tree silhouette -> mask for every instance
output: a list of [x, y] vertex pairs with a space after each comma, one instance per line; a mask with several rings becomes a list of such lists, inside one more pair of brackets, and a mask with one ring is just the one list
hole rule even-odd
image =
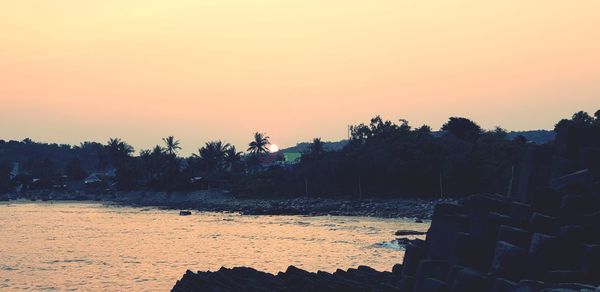
[[207, 167], [209, 171], [214, 171], [223, 167], [226, 155], [227, 148], [230, 148], [230, 144], [221, 142], [223, 141], [217, 141], [212, 141], [208, 142], [202, 147], [198, 150], [199, 154], [195, 156], [201, 160]]
[[450, 132], [460, 139], [471, 142], [475, 142], [481, 135], [483, 131], [479, 125], [469, 119], [461, 117], [451, 117], [448, 122], [443, 125], [441, 129], [442, 130]]
[[587, 112], [583, 111], [579, 111], [579, 112], [573, 114], [572, 119], [572, 120], [575, 124], [582, 125], [591, 125], [593, 121], [593, 119]]
[[571, 126], [586, 127], [595, 125], [600, 124], [598, 121], [598, 115], [600, 115], [600, 110], [593, 115], [597, 118], [595, 119], [586, 112], [582, 111], [577, 112], [572, 115], [571, 119], [563, 119], [558, 122], [555, 126], [554, 132], [557, 132], [561, 128]]
[[173, 136], [169, 136], [166, 138], [161, 139], [164, 141], [165, 145], [165, 150], [167, 154], [171, 155], [175, 155], [179, 152], [177, 151], [182, 149], [180, 146], [180, 141], [175, 139]]
[[268, 148], [266, 146], [270, 144], [269, 139], [271, 138], [264, 133], [256, 132], [254, 135], [254, 140], [249, 143], [249, 146], [247, 150], [255, 156], [259, 156], [268, 153]]
[[109, 154], [113, 164], [113, 166], [117, 166], [125, 161], [134, 152], [134, 148], [121, 139], [119, 138], [110, 138], [105, 147]]
[[237, 151], [235, 147], [231, 145], [226, 149], [225, 154], [225, 162], [226, 162], [229, 169], [229, 170], [233, 170], [241, 161], [241, 157], [242, 153]]

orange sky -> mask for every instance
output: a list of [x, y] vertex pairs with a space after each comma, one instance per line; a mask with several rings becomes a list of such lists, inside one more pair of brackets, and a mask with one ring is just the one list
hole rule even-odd
[[181, 139], [185, 153], [193, 152], [207, 140], [222, 139], [244, 148], [254, 131], [266, 131], [276, 144], [287, 146], [316, 137], [332, 140], [346, 138], [346, 125], [366, 121], [377, 113], [389, 119], [407, 118], [414, 126], [426, 123], [437, 129], [450, 116], [468, 116], [487, 128], [499, 125], [509, 129], [551, 128], [557, 120], [579, 110], [596, 111], [600, 106], [600, 1], [432, 1], [284, 0], [262, 1], [239, 0], [191, 1], [133, 0], [34, 0], [0, 1], [0, 139], [22, 139], [26, 137], [41, 141], [75, 143], [85, 140], [105, 141], [110, 137], [122, 137], [139, 150], [161, 142], [160, 137], [173, 135]]

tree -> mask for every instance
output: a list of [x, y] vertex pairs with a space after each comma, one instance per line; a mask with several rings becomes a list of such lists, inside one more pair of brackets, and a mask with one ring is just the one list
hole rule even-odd
[[508, 131], [507, 130], [500, 127], [501, 126], [496, 126], [494, 130], [491, 132], [495, 138], [500, 139], [506, 139], [508, 135]]
[[420, 127], [415, 129], [415, 132], [421, 135], [430, 135], [431, 133], [431, 127], [427, 125], [423, 125]]
[[235, 170], [239, 167], [236, 166], [239, 166], [241, 161], [241, 157], [242, 153], [237, 151], [235, 147], [236, 146], [231, 145], [226, 149], [225, 154], [225, 161], [230, 171]]
[[522, 146], [526, 145], [528, 141], [526, 137], [522, 135], [517, 135], [517, 136], [513, 138], [513, 142], [514, 142], [518, 145]]
[[109, 154], [113, 164], [113, 166], [117, 166], [119, 164], [124, 162], [134, 152], [134, 148], [119, 138], [110, 138], [105, 147]]
[[[586, 127], [591, 126], [596, 123], [595, 122], [594, 118], [591, 117], [587, 112], [583, 111], [580, 111], [573, 114], [570, 120], [568, 119], [563, 119], [558, 122], [555, 126], [554, 132], [558, 132], [560, 128], [571, 126]], [[595, 114], [595, 115], [600, 114], [598, 110]]]
[[177, 151], [182, 149], [180, 146], [180, 141], [175, 139], [173, 136], [169, 136], [166, 138], [161, 139], [165, 142], [165, 150], [167, 154], [171, 155], [175, 155], [179, 152]]
[[254, 135], [254, 139], [253, 141], [249, 143], [249, 146], [247, 150], [248, 151], [255, 156], [259, 156], [268, 153], [268, 148], [266, 147], [270, 144], [269, 139], [271, 138], [264, 133], [256, 132]]
[[309, 148], [309, 155], [313, 157], [313, 158], [317, 158], [321, 156], [324, 152], [324, 144], [321, 139], [322, 138], [314, 138], [312, 143]]
[[83, 180], [86, 176], [87, 175], [81, 164], [81, 163], [80, 159], [76, 158], [68, 162], [65, 167], [65, 173], [70, 179], [75, 180]]
[[12, 164], [7, 161], [3, 160], [1, 161], [0, 162], [0, 194], [7, 192], [9, 189], [10, 173], [12, 169]]
[[199, 154], [195, 156], [200, 158], [203, 163], [207, 166], [207, 171], [215, 171], [223, 167], [225, 161], [226, 153], [227, 149], [231, 147], [228, 143], [224, 143], [220, 141], [212, 141], [208, 142], [202, 147], [198, 150]]
[[460, 139], [471, 142], [475, 142], [481, 135], [483, 131], [479, 125], [469, 119], [461, 117], [451, 117], [448, 122], [443, 125], [441, 129], [442, 130], [450, 132]]
[[579, 112], [573, 114], [572, 119], [571, 119], [576, 125], [580, 125], [584, 126], [591, 125], [593, 121], [593, 119], [588, 113], [583, 111], [579, 111]]

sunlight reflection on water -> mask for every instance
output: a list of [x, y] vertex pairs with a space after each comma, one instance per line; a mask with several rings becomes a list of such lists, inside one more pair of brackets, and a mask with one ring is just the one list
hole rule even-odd
[[383, 244], [394, 239], [394, 231], [401, 229], [426, 231], [429, 225], [401, 219], [384, 219], [360, 217], [252, 216], [227, 213], [195, 213], [191, 216], [179, 216], [177, 211], [156, 209], [109, 206], [97, 203], [65, 202], [21, 202], [0, 204], [0, 290], [64, 290], [69, 289], [122, 291], [127, 290], [169, 290], [186, 270], [216, 270], [221, 267], [250, 266], [264, 271], [276, 273], [292, 265], [311, 271], [321, 270], [331, 272], [337, 269], [368, 265], [379, 270], [390, 270], [393, 264], [401, 262], [404, 252], [393, 245]]

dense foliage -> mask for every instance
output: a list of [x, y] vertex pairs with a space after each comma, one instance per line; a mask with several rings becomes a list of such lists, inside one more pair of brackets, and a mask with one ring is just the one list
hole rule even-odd
[[[142, 150], [134, 157], [134, 148], [119, 138], [112, 138], [106, 143], [85, 142], [77, 146], [37, 143], [27, 139], [21, 142], [0, 140], [0, 193], [19, 186], [27, 188], [49, 188], [67, 181], [82, 181], [91, 174], [113, 172], [104, 188], [112, 190], [182, 191], [207, 188], [211, 185], [233, 190], [237, 195], [254, 196], [332, 196], [377, 197], [412, 196], [425, 197], [458, 196], [479, 192], [507, 192], [512, 177], [528, 141], [524, 136], [511, 136], [501, 127], [487, 132], [474, 122], [463, 117], [451, 117], [438, 133], [425, 125], [413, 129], [407, 120], [389, 121], [376, 116], [369, 123], [351, 126], [348, 143], [338, 143], [334, 149], [317, 137], [308, 145], [302, 145], [303, 153], [300, 163], [292, 164], [277, 163], [281, 159], [268, 152], [269, 138], [266, 134], [257, 132], [248, 146], [247, 153], [238, 152], [234, 146], [221, 141], [211, 141], [199, 148], [197, 153], [185, 158], [179, 157], [180, 141], [171, 136], [163, 138], [163, 143], [150, 150]], [[575, 113], [571, 119], [565, 119], [556, 124], [556, 128], [569, 125], [600, 127], [600, 110], [593, 117], [584, 112]], [[19, 162], [20, 168], [15, 175], [14, 162]]]

